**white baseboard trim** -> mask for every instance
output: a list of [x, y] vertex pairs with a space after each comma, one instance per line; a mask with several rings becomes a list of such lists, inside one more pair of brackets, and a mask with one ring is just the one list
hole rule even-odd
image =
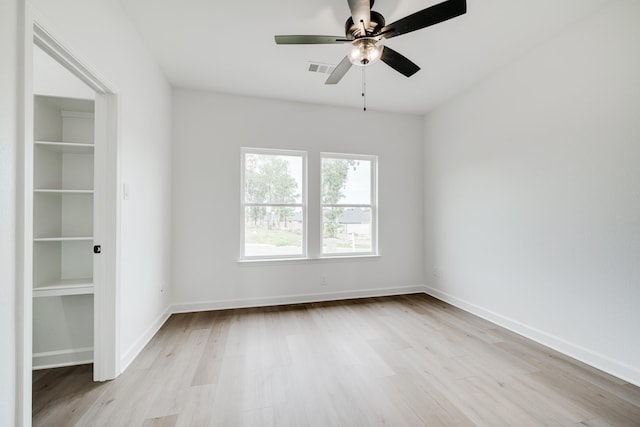
[[93, 347], [83, 347], [81, 348], [75, 348], [60, 350], [34, 353], [32, 357], [32, 370], [38, 370], [63, 367], [76, 365], [80, 365], [93, 363]]
[[362, 298], [412, 294], [413, 293], [424, 293], [425, 285], [414, 285], [401, 287], [381, 288], [320, 293], [289, 295], [270, 297], [248, 298], [221, 300], [203, 302], [181, 303], [171, 305], [171, 313], [180, 313], [204, 311], [241, 308], [262, 307], [292, 304], [344, 300]]
[[165, 310], [138, 339], [124, 354], [120, 361], [120, 373], [124, 372], [127, 368], [155, 335], [168, 319], [172, 313], [169, 306]]
[[424, 285], [425, 293], [509, 330], [575, 359], [635, 385], [640, 386], [640, 368], [626, 364], [599, 353], [570, 342], [566, 340], [522, 323], [439, 290]]

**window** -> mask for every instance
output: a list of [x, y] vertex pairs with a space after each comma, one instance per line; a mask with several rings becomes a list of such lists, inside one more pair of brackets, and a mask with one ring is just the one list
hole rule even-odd
[[322, 247], [322, 255], [374, 254], [377, 252], [376, 223], [376, 196], [377, 158], [373, 156], [364, 156], [322, 153], [321, 158]]
[[313, 230], [311, 257], [330, 257], [372, 255], [377, 255], [377, 156], [320, 153], [319, 164], [314, 161], [312, 170], [320, 171], [310, 190], [312, 207], [317, 214], [311, 215], [311, 227], [307, 223], [307, 153], [302, 151], [242, 148], [241, 211], [241, 241], [240, 258], [244, 260], [307, 258], [307, 229]]
[[242, 230], [241, 258], [269, 258], [297, 258], [306, 256], [306, 153], [295, 151], [252, 149], [244, 148], [242, 152], [242, 221], [243, 225]]

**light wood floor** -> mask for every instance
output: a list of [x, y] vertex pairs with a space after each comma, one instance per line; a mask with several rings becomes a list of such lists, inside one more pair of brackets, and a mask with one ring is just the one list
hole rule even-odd
[[426, 295], [414, 295], [269, 308], [232, 310], [173, 315], [135, 361], [117, 380], [100, 384], [91, 383], [91, 365], [34, 372], [34, 426], [270, 426], [374, 426], [462, 426], [473, 425], [496, 426], [640, 426], [640, 389], [546, 348]]

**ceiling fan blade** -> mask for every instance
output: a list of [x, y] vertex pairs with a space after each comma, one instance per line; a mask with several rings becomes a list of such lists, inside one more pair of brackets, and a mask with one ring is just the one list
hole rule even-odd
[[424, 28], [439, 23], [466, 13], [467, 7], [466, 0], [448, 0], [417, 12], [383, 27], [377, 34], [381, 35], [385, 38], [390, 38]]
[[343, 36], [312, 35], [276, 35], [274, 37], [276, 44], [338, 44], [351, 42], [351, 40], [347, 39]]
[[401, 54], [397, 52], [386, 46], [385, 45], [380, 59], [392, 68], [399, 72], [407, 77], [411, 76], [420, 70], [420, 67]]
[[349, 56], [345, 56], [340, 63], [336, 66], [334, 70], [325, 82], [325, 84], [337, 84], [344, 76], [350, 68], [351, 68], [352, 64], [348, 57]]
[[353, 23], [361, 29], [361, 24], [359, 24], [362, 20], [365, 28], [369, 28], [370, 24], [371, 10], [371, 4], [370, 0], [348, 0], [348, 4], [351, 11], [351, 15], [353, 20]]

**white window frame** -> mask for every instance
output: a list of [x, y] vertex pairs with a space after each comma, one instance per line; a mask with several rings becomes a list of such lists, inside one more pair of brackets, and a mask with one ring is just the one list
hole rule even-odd
[[[240, 199], [241, 203], [240, 212], [240, 260], [268, 260], [291, 259], [307, 259], [307, 231], [308, 227], [307, 204], [307, 152], [303, 151], [280, 149], [273, 149], [241, 147], [241, 188]], [[301, 254], [283, 255], [248, 256], [245, 252], [245, 222], [246, 208], [252, 206], [277, 207], [286, 207], [301, 208], [302, 214], [302, 250]], [[302, 161], [302, 169], [301, 198], [300, 203], [287, 204], [285, 203], [247, 203], [245, 200], [245, 160], [247, 154], [255, 154], [281, 156], [292, 156], [301, 157]]]
[[[332, 204], [324, 204], [322, 200], [322, 188], [319, 192], [320, 215], [319, 234], [319, 252], [321, 258], [378, 256], [378, 186], [378, 156], [374, 155], [348, 154], [344, 153], [320, 152], [319, 177], [319, 185], [322, 186], [322, 161], [326, 158], [334, 159], [357, 160], [363, 160], [371, 162], [370, 204], [348, 204], [344, 203]], [[371, 208], [371, 251], [353, 252], [324, 252], [324, 207], [359, 208]]]

